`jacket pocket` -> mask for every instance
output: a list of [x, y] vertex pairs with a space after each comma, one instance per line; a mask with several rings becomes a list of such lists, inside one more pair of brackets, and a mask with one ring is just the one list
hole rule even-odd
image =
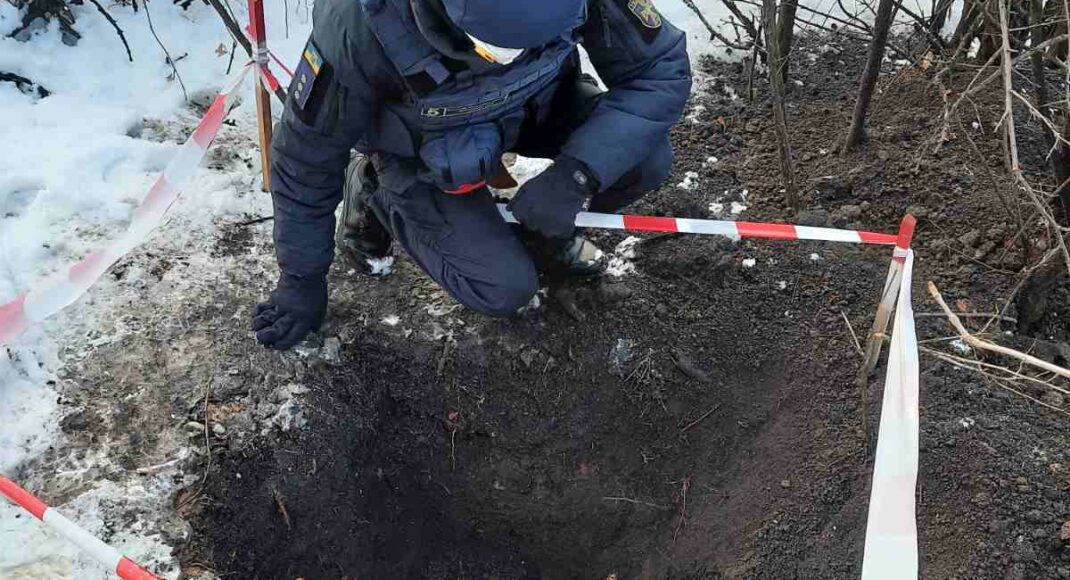
[[497, 168], [497, 164], [502, 152], [502, 135], [497, 125], [493, 123], [485, 123], [477, 125], [455, 128], [447, 131], [428, 134], [424, 139], [419, 152], [421, 158], [435, 184], [445, 191], [454, 191], [466, 186], [486, 181]]

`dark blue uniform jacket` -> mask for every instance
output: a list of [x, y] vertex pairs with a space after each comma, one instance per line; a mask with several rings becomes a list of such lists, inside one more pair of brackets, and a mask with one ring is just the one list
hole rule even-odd
[[[397, 59], [391, 60], [370, 24], [367, 5], [388, 3], [392, 0], [316, 0], [311, 45], [322, 61], [312, 87], [291, 84], [288, 102], [272, 144], [273, 161], [272, 172], [276, 252], [281, 269], [288, 274], [304, 277], [325, 275], [333, 258], [334, 212], [342, 197], [344, 171], [353, 148], [369, 153], [384, 151], [394, 155], [430, 158], [432, 136], [421, 134], [426, 128], [414, 127], [404, 108], [420, 106], [419, 85], [398, 70]], [[651, 153], [678, 120], [690, 91], [691, 75], [684, 34], [653, 11], [650, 0], [588, 0], [586, 20], [569, 41], [583, 47], [608, 90], [584, 124], [571, 134], [561, 152], [584, 162], [604, 190]], [[512, 146], [516, 136], [510, 128], [524, 121], [515, 117], [540, 114], [538, 105], [556, 88], [552, 82], [536, 95], [525, 97], [531, 101], [501, 112], [500, 133], [488, 147], [479, 135], [455, 139], [452, 132], [444, 154], [453, 156], [457, 147], [487, 147], [495, 157]], [[577, 49], [569, 47], [570, 57], [560, 64], [562, 74], [578, 65]], [[438, 87], [438, 94], [452, 90], [452, 84], [472, 84], [462, 74]], [[523, 59], [509, 66], [525, 67]]]

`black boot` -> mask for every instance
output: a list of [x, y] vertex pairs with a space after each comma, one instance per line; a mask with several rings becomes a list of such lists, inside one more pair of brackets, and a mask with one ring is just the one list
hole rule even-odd
[[390, 252], [391, 236], [369, 205], [368, 199], [379, 185], [374, 168], [366, 156], [358, 154], [351, 161], [346, 172], [342, 213], [342, 218], [339, 222], [336, 235], [336, 244], [345, 264], [367, 275], [381, 277], [392, 273], [393, 259]]
[[548, 273], [578, 277], [593, 277], [602, 275], [607, 267], [607, 259], [604, 253], [590, 241], [577, 232], [574, 237], [551, 239], [517, 227], [518, 234], [534, 260], [538, 270]]

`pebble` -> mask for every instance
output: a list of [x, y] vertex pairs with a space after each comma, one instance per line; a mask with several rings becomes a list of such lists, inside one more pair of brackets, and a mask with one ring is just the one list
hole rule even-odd
[[217, 435], [221, 436], [226, 434], [226, 428], [222, 424], [216, 423], [212, 427], [212, 432]]
[[1041, 401], [1054, 407], [1061, 408], [1065, 403], [1065, 396], [1057, 391], [1051, 390], [1044, 394], [1041, 398]]
[[860, 218], [862, 215], [862, 208], [858, 205], [845, 205], [840, 208], [839, 213], [844, 217], [851, 220]]
[[964, 245], [972, 247], [976, 245], [979, 242], [981, 234], [978, 230], [974, 229], [959, 237], [958, 240]]
[[782, 488], [787, 489], [791, 487], [791, 481], [787, 479], [783, 479], [785, 480], [781, 480], [780, 485]]
[[800, 225], [814, 227], [826, 227], [830, 225], [831, 221], [829, 213], [826, 210], [820, 209], [814, 210], [805, 210], [800, 212], [795, 221]]
[[341, 341], [339, 337], [330, 337], [326, 339], [324, 346], [324, 358], [330, 361], [335, 362], [340, 360]]

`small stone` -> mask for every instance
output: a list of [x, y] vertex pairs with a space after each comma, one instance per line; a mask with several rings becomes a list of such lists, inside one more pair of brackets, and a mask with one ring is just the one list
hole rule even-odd
[[1028, 485], [1028, 479], [1022, 476], [1019, 476], [1014, 479], [1014, 483], [1017, 485]]
[[329, 361], [334, 362], [340, 361], [340, 357], [341, 341], [339, 337], [330, 337], [326, 339], [324, 346], [324, 358]]
[[852, 186], [843, 177], [837, 176], [829, 176], [818, 179], [816, 185], [817, 191], [823, 198], [830, 199], [844, 199], [849, 198], [852, 192]]
[[226, 428], [222, 424], [216, 423], [212, 427], [212, 432], [217, 435], [221, 436], [226, 434]]
[[850, 220], [852, 220], [860, 218], [862, 214], [862, 208], [857, 205], [843, 205], [839, 210], [840, 215]]
[[980, 239], [981, 235], [979, 231], [975, 229], [968, 232], [968, 233], [961, 235], [958, 239], [962, 244], [971, 247], [976, 246]]
[[820, 209], [814, 210], [806, 210], [802, 211], [797, 215], [796, 222], [800, 225], [814, 227], [826, 227], [830, 225], [831, 221], [830, 215], [826, 210]]
[[985, 241], [975, 253], [974, 258], [976, 259], [980, 259], [984, 257], [990, 253], [996, 247], [996, 243], [992, 241]]
[[1044, 515], [1044, 513], [1039, 510], [1034, 509], [1027, 512], [1025, 516], [1026, 520], [1032, 523], [1043, 523], [1047, 522], [1049, 518]]
[[1061, 408], [1065, 403], [1065, 396], [1057, 391], [1051, 390], [1044, 394], [1041, 398], [1041, 401], [1054, 407]]
[[791, 484], [790, 480], [786, 479], [780, 481], [780, 486], [785, 489], [786, 489], [790, 488], [792, 484]]
[[1058, 537], [1059, 541], [1065, 544], [1070, 544], [1070, 520], [1068, 520], [1063, 523], [1059, 532]]

